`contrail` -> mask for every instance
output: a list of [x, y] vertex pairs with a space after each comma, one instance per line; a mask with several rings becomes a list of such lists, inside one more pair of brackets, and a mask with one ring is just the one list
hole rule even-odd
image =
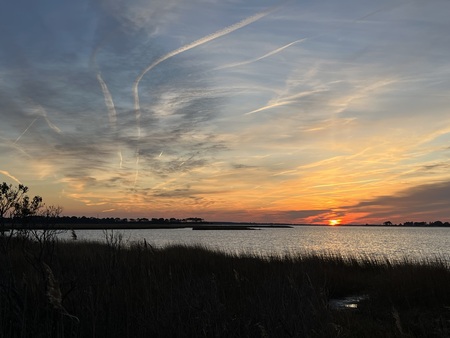
[[118, 152], [119, 160], [119, 167], [121, 170], [123, 163], [123, 156], [121, 151], [119, 148]]
[[53, 130], [59, 134], [63, 133], [62, 132], [60, 128], [59, 128], [49, 120], [47, 116], [44, 116], [45, 121], [46, 121], [48, 126]]
[[396, 4], [384, 6], [377, 10], [375, 10], [366, 14], [365, 15], [354, 20], [352, 23], [357, 23], [355, 22], [361, 21], [369, 17], [384, 11], [387, 11], [394, 8], [404, 5], [403, 3], [399, 4]]
[[[99, 68], [96, 62], [96, 57], [99, 51], [102, 46], [113, 34], [111, 31], [101, 42], [97, 44], [97, 45], [92, 52], [90, 59], [90, 66], [96, 69], [96, 78], [100, 85], [104, 98], [105, 103], [108, 113], [109, 124], [114, 133], [117, 131], [117, 114], [115, 106], [112, 95], [106, 83], [103, 79]], [[119, 146], [118, 148], [119, 164], [119, 168], [122, 168], [123, 160], [122, 153]]]
[[[164, 55], [152, 63], [140, 73], [133, 83], [132, 91], [134, 96], [134, 105], [137, 128], [137, 139], [139, 140], [141, 133], [140, 124], [141, 114], [139, 96], [139, 84], [146, 73], [164, 61], [179, 54], [194, 48], [231, 33], [252, 23], [266, 16], [281, 6], [276, 6], [248, 17], [234, 24], [208, 35], [183, 46]], [[137, 155], [136, 164], [139, 164], [139, 149], [137, 149]], [[135, 185], [138, 177], [138, 172], [136, 172], [135, 179]], [[136, 170], [138, 171], [138, 166]]]
[[4, 174], [3, 175], [8, 177], [20, 184], [22, 183], [17, 179], [17, 178], [12, 175], [7, 171], [0, 170], [0, 174]]
[[243, 114], [244, 115], [250, 115], [256, 113], [273, 108], [289, 104], [290, 103], [292, 103], [292, 101], [281, 101], [283, 102], [272, 103], [274, 104], [269, 104], [267, 105], [254, 110]]
[[[246, 26], [266, 16], [272, 12], [280, 6], [277, 6], [256, 14], [245, 19], [239, 22], [220, 30], [206, 36], [172, 51], [164, 55], [155, 61], [142, 71], [139, 75], [135, 80], [133, 85], [134, 103], [134, 107], [136, 111], [136, 119], [139, 123], [140, 115], [141, 117], [138, 89], [139, 84], [144, 75], [148, 72], [153, 68], [158, 65], [162, 62], [172, 57], [189, 50], [221, 37]], [[139, 125], [138, 130], [139, 132]]]
[[[104, 98], [105, 104], [107, 108], [108, 112], [108, 117], [110, 126], [114, 133], [117, 131], [117, 114], [113, 99], [111, 93], [101, 75], [101, 73], [98, 69], [96, 76], [98, 83], [99, 81]], [[122, 168], [123, 159], [122, 154], [120, 148], [118, 149], [119, 161], [119, 168]], [[95, 55], [94, 53], [92, 61], [95, 65]]]
[[218, 67], [213, 69], [213, 70], [217, 70], [226, 69], [230, 68], [244, 65], [259, 61], [273, 55], [278, 53], [291, 46], [297, 43], [302, 42], [308, 39], [309, 38], [304, 38], [292, 42], [288, 44], [276, 49], [257, 58], [252, 59], [245, 61], [231, 64]]
[[36, 117], [36, 118], [22, 134], [16, 141], [17, 142], [29, 128], [33, 125], [36, 120], [40, 117], [44, 118], [44, 119], [49, 127], [54, 131], [59, 134], [63, 133], [62, 132], [60, 128], [58, 127], [53, 123], [52, 123], [48, 117], [47, 111], [39, 104], [36, 103], [32, 101], [30, 103], [34, 105], [33, 110], [39, 114], [41, 116]]
[[21, 153], [29, 158], [32, 158], [32, 156], [25, 151], [21, 146], [14, 142], [9, 139], [2, 137], [0, 137], [0, 141], [4, 141], [6, 146], [10, 146], [16, 150], [20, 151]]
[[[256, 58], [246, 61], [236, 63], [222, 66], [212, 69], [214, 70], [218, 70], [230, 68], [239, 66], [244, 65], [258, 61], [278, 53], [294, 44], [304, 41], [311, 38], [316, 38], [326, 33], [323, 33], [316, 36], [310, 37], [305, 38], [297, 40], [268, 53], [260, 57]], [[371, 12], [367, 14], [352, 21], [353, 24], [359, 21], [363, 20], [380, 12], [394, 8], [401, 5], [389, 5], [391, 6], [386, 6], [379, 9]]]
[[139, 169], [138, 171], [139, 165], [139, 159], [140, 161], [139, 153], [139, 149], [137, 149], [136, 152], [136, 168], [137, 168], [135, 172], [134, 185], [135, 188], [138, 179], [139, 173]]
[[27, 132], [40, 116], [39, 116], [35, 118], [22, 133], [13, 143], [16, 144], [26, 132]]
[[249, 112], [242, 114], [245, 115], [249, 115], [266, 110], [273, 108], [290, 104], [295, 102], [296, 99], [317, 93], [319, 93], [323, 91], [322, 89], [317, 89], [315, 90], [305, 91], [286, 97], [282, 98], [284, 100], [282, 101], [277, 101], [281, 98], [275, 100], [270, 100], [268, 104], [264, 106]]
[[59, 134], [61, 134], [61, 129], [59, 128], [49, 120], [47, 112], [41, 105], [37, 104], [36, 110], [38, 110], [38, 111], [45, 120], [48, 126], [54, 131]]
[[54, 131], [59, 134], [61, 134], [61, 132], [60, 128], [59, 128], [48, 119], [48, 115], [47, 112], [41, 105], [37, 104], [35, 109], [38, 111], [45, 120], [48, 126]]
[[96, 56], [103, 42], [107, 40], [110, 37], [106, 37], [101, 43], [99, 43], [93, 51], [91, 55], [90, 61], [91, 67], [95, 68], [97, 81], [99, 82], [104, 98], [105, 104], [108, 111], [108, 116], [110, 125], [114, 130], [116, 127], [117, 119], [117, 115], [115, 107], [112, 96], [105, 81], [103, 79], [101, 73], [97, 64], [96, 63]]
[[116, 129], [117, 119], [117, 115], [114, 103], [112, 97], [112, 96], [108, 88], [101, 75], [101, 71], [97, 71], [96, 77], [101, 87], [103, 93], [105, 104], [107, 108], [109, 121], [111, 128]]
[[[300, 40], [297, 40], [289, 44], [279, 48], [258, 58], [243, 62], [230, 65], [226, 65], [221, 67], [215, 69], [221, 69], [233, 67], [254, 62], [279, 52], [284, 49], [295, 43], [303, 41], [307, 39], [313, 39], [328, 34], [326, 33], [319, 34], [304, 38]], [[242, 114], [245, 115], [250, 115], [256, 113], [273, 108], [281, 106], [294, 102], [288, 98], [283, 98], [285, 99], [281, 102], [268, 103], [268, 104], [264, 106], [249, 112]], [[395, 4], [393, 5], [385, 6], [381, 8], [374, 11], [368, 13], [351, 21], [352, 24], [365, 19], [369, 17], [377, 14], [383, 11], [389, 10], [393, 8], [401, 6], [403, 4]], [[337, 25], [336, 29], [337, 28], [344, 25]], [[297, 97], [304, 96], [301, 95]], [[295, 95], [290, 98], [295, 96]]]

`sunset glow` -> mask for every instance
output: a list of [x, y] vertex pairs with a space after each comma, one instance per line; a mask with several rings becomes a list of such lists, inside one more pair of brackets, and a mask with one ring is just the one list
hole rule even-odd
[[341, 224], [341, 220], [337, 219], [331, 219], [333, 220], [329, 220], [329, 225], [331, 226], [335, 226]]
[[108, 0], [99, 2], [62, 0], [57, 7], [45, 2], [8, 2], [0, 13], [2, 49], [0, 56], [0, 182], [29, 185], [31, 194], [41, 195], [46, 203], [64, 206], [64, 214], [106, 217], [201, 217], [205, 220], [325, 224], [358, 224], [390, 222], [450, 220], [450, 95], [450, 36], [450, 2], [358, 1], [354, 0], [307, 2], [254, 1]]

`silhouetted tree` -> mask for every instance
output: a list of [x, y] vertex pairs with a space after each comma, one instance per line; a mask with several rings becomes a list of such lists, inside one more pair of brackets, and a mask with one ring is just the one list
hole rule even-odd
[[24, 185], [20, 184], [16, 187], [4, 182], [0, 185], [0, 239], [2, 250], [7, 251], [9, 243], [12, 237], [16, 235], [24, 239], [29, 239], [39, 244], [41, 257], [50, 248], [51, 253], [56, 239], [56, 235], [62, 231], [55, 228], [55, 223], [59, 217], [62, 211], [62, 207], [53, 205], [47, 206], [43, 203], [42, 197], [38, 196], [31, 198], [27, 195], [28, 187]]
[[[1, 250], [8, 250], [8, 245], [15, 232], [17, 223], [20, 223], [20, 227], [24, 227], [26, 223], [32, 216], [36, 216], [43, 205], [41, 196], [34, 196], [32, 199], [27, 195], [28, 187], [21, 184], [14, 188], [11, 184], [4, 182], [0, 186], [0, 232]], [[9, 231], [8, 235], [5, 233]]]

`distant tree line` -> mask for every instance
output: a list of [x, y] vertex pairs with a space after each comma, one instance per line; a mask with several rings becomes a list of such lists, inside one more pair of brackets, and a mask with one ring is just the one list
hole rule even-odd
[[35, 224], [44, 224], [49, 228], [58, 224], [108, 224], [117, 223], [121, 224], [138, 223], [158, 224], [203, 223], [206, 221], [202, 218], [198, 217], [192, 217], [180, 219], [176, 218], [116, 218], [110, 217], [104, 218], [80, 216], [61, 216], [62, 211], [62, 207], [58, 206], [46, 206], [39, 195], [32, 198], [27, 195], [28, 191], [28, 187], [21, 184], [14, 186], [5, 182], [0, 184], [0, 234], [6, 232], [11, 228], [32, 229]]
[[[203, 223], [206, 221], [202, 218], [196, 217], [185, 218], [181, 219], [175, 218], [120, 218], [108, 217], [104, 218], [92, 217], [80, 216], [82, 217], [72, 216], [57, 216], [50, 219], [45, 215], [29, 215], [27, 218], [27, 222], [36, 224], [43, 221], [61, 224], [100, 224], [123, 223], [121, 224], [136, 223], [163, 224], [169, 223], [173, 224], [188, 223]], [[8, 221], [5, 218], [4, 221]]]
[[443, 222], [438, 220], [438, 221], [429, 222], [421, 221], [422, 222], [408, 221], [403, 223], [395, 224], [390, 221], [387, 221], [383, 222], [383, 225], [388, 226], [395, 226], [416, 227], [450, 227], [450, 223], [448, 222]]

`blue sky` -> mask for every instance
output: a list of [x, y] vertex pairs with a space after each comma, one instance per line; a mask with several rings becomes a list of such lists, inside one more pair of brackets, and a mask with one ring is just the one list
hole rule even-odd
[[450, 219], [450, 144], [450, 64], [449, 1], [262, 1], [169, 0], [39, 1], [24, 0], [5, 3], [0, 20], [0, 181], [26, 184], [49, 204], [63, 205], [65, 214], [110, 217], [202, 217], [212, 220], [325, 223], [334, 218], [346, 223]]

